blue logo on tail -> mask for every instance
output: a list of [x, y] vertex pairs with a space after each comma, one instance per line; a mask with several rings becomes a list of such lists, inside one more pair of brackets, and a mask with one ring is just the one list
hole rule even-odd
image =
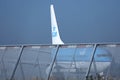
[[57, 35], [56, 27], [52, 27], [52, 37], [56, 37]]

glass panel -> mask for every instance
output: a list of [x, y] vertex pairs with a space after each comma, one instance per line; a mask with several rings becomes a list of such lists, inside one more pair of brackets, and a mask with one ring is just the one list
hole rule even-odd
[[17, 80], [22, 80], [20, 79], [25, 80], [45, 80], [47, 75], [46, 72], [46, 70], [51, 62], [51, 52], [52, 48], [54, 48], [54, 46], [52, 47], [50, 46], [28, 46], [24, 48], [20, 61], [15, 74], [14, 78]]
[[[14, 69], [15, 71], [15, 74], [13, 80], [46, 80], [48, 75], [49, 69], [50, 71], [50, 66], [56, 52], [57, 46], [43, 45], [34, 46], [36, 45], [32, 46], [25, 46], [23, 50], [22, 55], [18, 64], [19, 65], [16, 65], [17, 62], [19, 58], [20, 54], [21, 47], [13, 46], [0, 46], [0, 80], [10, 80], [10, 79], [13, 74]], [[88, 71], [89, 66], [90, 68], [90, 63], [93, 52], [94, 44], [89, 45], [77, 44], [73, 44], [75, 45], [68, 44], [70, 45], [64, 45], [60, 46], [59, 50], [58, 50], [56, 59], [54, 63], [53, 69], [51, 73], [50, 78], [49, 80], [84, 80]], [[92, 67], [91, 65], [89, 76], [86, 78], [92, 79], [90, 78], [96, 79], [107, 80], [118, 80], [120, 79], [119, 74], [120, 76], [120, 46], [119, 44], [115, 45], [105, 44], [99, 44], [96, 49], [93, 62], [92, 63]], [[15, 66], [17, 66], [17, 69], [15, 70]]]
[[20, 47], [0, 47], [0, 58], [1, 56], [0, 61], [0, 80], [7, 80], [8, 79], [9, 80], [12, 74], [17, 60], [19, 56]]
[[[88, 69], [88, 66], [90, 62], [90, 57], [93, 49], [93, 45], [68, 45], [70, 46], [66, 45], [68, 46], [61, 46], [58, 52], [56, 61], [54, 65], [54, 69], [53, 70], [50, 78], [56, 80], [81, 80], [85, 79], [86, 73]], [[54, 52], [54, 49], [53, 50]]]
[[105, 66], [103, 65], [107, 64], [105, 65], [109, 64], [109, 66], [105, 69], [107, 70], [102, 71], [104, 72], [100, 74], [104, 77], [103, 78], [109, 79], [107, 80], [112, 80], [110, 79], [115, 80], [119, 80], [120, 78], [120, 45], [119, 44], [115, 45], [114, 44], [110, 45], [100, 45], [99, 47], [104, 49], [110, 54], [103, 55], [99, 55], [99, 57], [103, 56], [109, 58], [107, 57], [112, 57], [111, 61], [109, 60], [107, 61], [111, 63], [110, 64], [106, 62], [107, 63], [103, 62], [105, 63], [101, 63], [101, 66]]

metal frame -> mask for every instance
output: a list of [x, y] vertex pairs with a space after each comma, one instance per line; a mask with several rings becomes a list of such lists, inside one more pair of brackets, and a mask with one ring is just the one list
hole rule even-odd
[[[26, 46], [48, 46], [48, 45], [24, 45], [24, 46], [18, 46], [22, 49], [20, 49], [19, 57], [18, 57], [17, 62], [15, 63], [15, 66], [13, 70], [11, 77], [10, 77], [10, 80], [13, 80], [14, 79], [14, 76], [18, 66], [20, 64], [20, 66], [22, 73], [23, 73], [23, 69], [22, 69], [22, 62], [20, 60], [23, 52], [24, 50], [24, 47], [26, 47]], [[92, 66], [92, 62], [96, 73], [97, 73], [97, 68], [96, 68], [96, 64], [94, 59], [94, 56], [98, 45], [105, 45], [105, 44], [100, 44], [98, 43], [98, 44], [90, 44], [90, 45], [94, 45], [94, 47], [93, 47], [93, 51], [92, 51], [91, 59], [90, 59], [90, 63], [88, 67], [88, 69], [86, 73], [86, 77], [89, 76], [90, 73], [91, 67]], [[55, 62], [58, 53], [60, 45], [57, 45], [57, 47], [55, 47], [56, 48], [55, 54], [50, 65], [50, 71], [49, 71], [49, 74], [47, 75], [47, 80], [50, 80], [50, 76], [54, 67]], [[3, 66], [4, 66], [4, 61], [3, 60], [1, 60], [1, 64], [3, 64]], [[78, 45], [86, 45], [86, 44], [78, 44]], [[66, 46], [66, 45], [72, 45], [72, 44], [67, 44], [65, 45]], [[23, 74], [23, 77], [25, 77], [24, 74]], [[77, 45], [77, 44], [73, 44], [73, 45]], [[8, 46], [8, 47], [12, 47], [12, 46]], [[38, 61], [38, 65], [39, 65], [39, 61]], [[113, 45], [116, 45], [116, 44], [113, 44]], [[53, 46], [56, 46], [56, 45], [53, 45]], [[5, 72], [4, 75], [5, 75]], [[108, 44], [108, 45], [110, 45]], [[3, 56], [2, 57], [3, 58]], [[39, 67], [40, 68], [40, 66]], [[64, 46], [64, 45], [63, 45]], [[6, 50], [6, 49], [5, 49]], [[4, 55], [4, 54], [3, 55]], [[74, 57], [73, 57], [74, 58]], [[4, 67], [3, 67], [4, 68]], [[7, 76], [7, 75], [6, 76]]]
[[[90, 62], [87, 73], [86, 74], [86, 78], [89, 76], [90, 71], [92, 64], [92, 63], [94, 60], [94, 56], [97, 48], [97, 44], [95, 44], [93, 50]], [[88, 79], [86, 79], [86, 80], [87, 80]]]
[[20, 52], [20, 54], [17, 61], [15, 65], [15, 67], [11, 76], [10, 80], [13, 80], [14, 76], [16, 71], [21, 58], [24, 48], [24, 46], [22, 46]]
[[51, 79], [50, 78], [50, 76], [52, 72], [53, 68], [57, 55], [57, 54], [59, 50], [60, 45], [57, 45], [57, 50], [56, 48], [55, 54], [52, 61], [50, 65], [50, 70], [47, 76], [47, 80]]

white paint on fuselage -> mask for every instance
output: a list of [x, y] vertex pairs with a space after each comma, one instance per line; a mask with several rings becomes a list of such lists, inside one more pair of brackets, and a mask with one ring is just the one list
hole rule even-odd
[[[68, 70], [66, 69], [70, 70], [71, 68], [72, 71], [76, 71], [72, 69], [76, 69], [76, 68], [82, 71], [86, 72], [88, 69], [90, 62], [57, 62], [57, 66], [55, 65], [57, 67], [58, 66], [62, 67], [60, 68], [66, 70], [64, 69]], [[109, 62], [95, 62], [96, 68], [98, 73], [102, 72], [109, 67], [111, 63]], [[92, 63], [91, 72], [95, 71], [95, 67], [93, 65]]]

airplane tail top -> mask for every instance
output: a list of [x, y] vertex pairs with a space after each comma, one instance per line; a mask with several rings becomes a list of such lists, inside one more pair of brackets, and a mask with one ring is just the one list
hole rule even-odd
[[50, 9], [51, 17], [51, 24], [52, 38], [52, 43], [53, 45], [60, 44], [64, 44], [60, 37], [57, 23], [55, 14], [54, 10], [54, 6], [52, 5], [50, 5]]

